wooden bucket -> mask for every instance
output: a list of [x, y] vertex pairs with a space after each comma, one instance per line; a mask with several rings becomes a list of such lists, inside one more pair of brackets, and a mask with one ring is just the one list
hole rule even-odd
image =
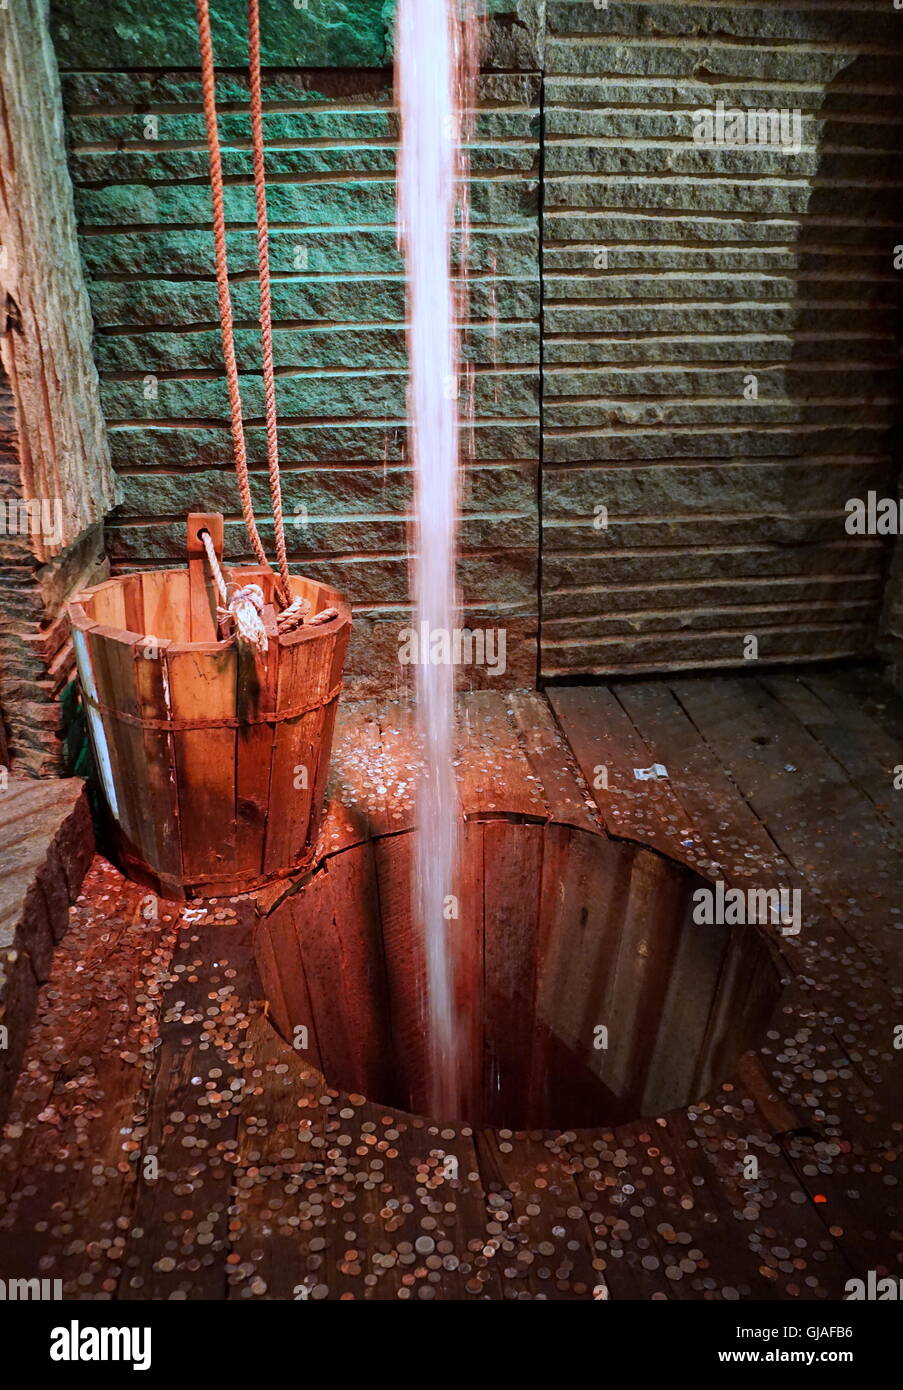
[[[201, 552], [191, 542], [191, 523], [204, 522], [215, 537], [215, 518], [189, 518], [189, 569], [138, 573], [111, 580], [76, 595], [68, 608], [76, 659], [98, 773], [105, 795], [115, 849], [124, 872], [165, 898], [180, 900], [246, 892], [303, 869], [313, 855], [322, 807], [352, 612], [341, 594], [313, 581], [292, 576], [292, 594], [310, 599], [312, 615], [333, 606], [338, 617], [279, 636], [271, 626], [267, 655], [256, 654], [234, 638], [216, 640], [215, 592]], [[269, 605], [274, 599], [274, 575], [258, 567], [230, 570], [234, 582], [259, 584]], [[208, 631], [215, 640], [193, 640]]]

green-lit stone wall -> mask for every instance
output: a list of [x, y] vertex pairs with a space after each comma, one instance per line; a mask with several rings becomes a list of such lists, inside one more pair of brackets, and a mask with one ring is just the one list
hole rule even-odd
[[[846, 533], [846, 500], [896, 488], [900, 296], [894, 249], [903, 238], [903, 15], [877, 0], [491, 0], [473, 173], [472, 317], [465, 350], [476, 369], [476, 410], [467, 469], [460, 574], [469, 617], [507, 626], [510, 683], [546, 678], [744, 665], [750, 634], [764, 663], [859, 655], [874, 651], [889, 555], [886, 539]], [[379, 0], [263, 0], [265, 96], [282, 445], [295, 566], [346, 588], [358, 615], [351, 675], [359, 691], [395, 684], [398, 627], [407, 612], [410, 476], [405, 462], [403, 280], [394, 240], [395, 122], [391, 108], [391, 6]], [[233, 486], [212, 273], [205, 149], [194, 48], [193, 6], [54, 0], [72, 170], [120, 502], [107, 531], [117, 568], [178, 563], [185, 511], [201, 505], [225, 510], [232, 554], [244, 546]], [[235, 300], [259, 512], [266, 515], [247, 99], [244, 0], [214, 5]], [[693, 141], [693, 113], [721, 101], [728, 107], [799, 111], [800, 149], [702, 148]]]
[[[307, 11], [284, 4], [262, 4], [265, 64], [264, 95], [280, 443], [291, 560], [296, 569], [345, 589], [357, 613], [348, 680], [357, 693], [392, 687], [398, 678], [398, 633], [407, 609], [411, 477], [406, 458], [404, 283], [395, 237], [396, 118], [392, 110], [389, 5], [310, 1]], [[95, 350], [120, 498], [107, 530], [111, 559], [118, 570], [179, 563], [187, 510], [220, 508], [227, 516], [227, 549], [232, 558], [247, 553], [233, 474], [213, 272], [207, 154], [194, 52], [193, 6], [120, 5], [92, 15], [77, 1], [54, 7], [77, 211], [96, 327]], [[538, 61], [529, 25], [504, 19], [493, 27], [472, 159], [471, 311], [464, 352], [475, 368], [473, 427], [468, 429], [460, 576], [467, 616], [475, 625], [504, 624], [508, 633], [506, 684], [532, 685], [536, 677], [538, 600], [539, 314], [538, 142], [540, 78], [529, 71], [492, 70]], [[270, 532], [259, 349], [254, 206], [247, 104], [245, 4], [213, 6], [234, 311], [256, 505], [266, 543]]]

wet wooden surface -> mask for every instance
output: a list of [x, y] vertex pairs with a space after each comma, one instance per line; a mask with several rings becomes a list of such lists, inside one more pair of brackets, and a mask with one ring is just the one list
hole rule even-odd
[[[153, 899], [96, 858], [40, 999], [0, 1153], [0, 1275], [61, 1277], [71, 1298], [400, 1299], [838, 1299], [853, 1275], [901, 1273], [901, 1065], [893, 1031], [901, 1015], [900, 805], [894, 769], [903, 762], [903, 707], [867, 673], [824, 671], [803, 676], [690, 678], [524, 696], [474, 696], [462, 711], [463, 745], [458, 767], [464, 811], [473, 820], [558, 821], [642, 841], [732, 884], [798, 886], [802, 895], [802, 931], [779, 944], [790, 982], [779, 1021], [733, 1076], [691, 1107], [610, 1129], [520, 1134], [435, 1124], [330, 1089], [272, 1029], [250, 946], [257, 906], [245, 898], [185, 910]], [[405, 706], [367, 702], [342, 711], [322, 849], [328, 856], [376, 835], [375, 853], [391, 853], [393, 833], [411, 827], [416, 758]], [[668, 778], [637, 781], [633, 772], [660, 762]]]

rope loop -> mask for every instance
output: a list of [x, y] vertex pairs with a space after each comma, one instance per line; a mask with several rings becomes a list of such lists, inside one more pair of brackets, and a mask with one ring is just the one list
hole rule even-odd
[[[233, 619], [238, 639], [264, 654], [268, 651], [268, 637], [262, 617], [266, 605], [262, 586], [253, 583], [241, 586], [226, 582], [210, 533], [203, 529], [198, 534], [206, 553], [220, 601], [216, 612], [221, 623]], [[277, 631], [281, 634], [292, 631], [306, 622], [311, 626], [319, 626], [338, 616], [338, 610], [331, 606], [311, 616], [311, 600], [298, 595], [276, 618]]]

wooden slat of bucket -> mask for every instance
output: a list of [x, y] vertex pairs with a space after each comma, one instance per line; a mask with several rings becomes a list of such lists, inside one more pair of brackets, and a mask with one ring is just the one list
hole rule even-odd
[[[308, 841], [312, 844], [317, 838], [325, 803], [326, 786], [329, 775], [333, 733], [338, 712], [339, 700], [337, 695], [329, 704], [324, 707], [319, 736], [320, 743], [316, 775], [312, 789]], [[350, 630], [350, 626], [346, 623], [331, 639], [331, 661], [326, 682], [327, 691], [337, 690], [342, 680]]]
[[[148, 861], [168, 881], [167, 890], [181, 895], [182, 863], [178, 800], [178, 793], [170, 771], [175, 765], [175, 752], [172, 732], [145, 726], [142, 732], [149, 803], [156, 849]], [[164, 679], [164, 661], [170, 642], [144, 639], [135, 649], [134, 665], [138, 711], [143, 719], [161, 721], [171, 717]]]
[[[263, 872], [270, 798], [271, 771], [276, 725], [265, 723], [243, 722], [236, 732], [236, 833], [235, 864], [236, 872], [258, 875]], [[238, 668], [237, 703], [239, 719], [248, 722], [277, 709], [277, 684], [281, 653], [277, 643], [271, 641], [266, 654], [260, 654], [239, 643], [237, 658]], [[281, 819], [282, 807], [273, 805], [273, 821]]]
[[89, 701], [100, 698], [89, 637], [92, 625], [81, 606], [76, 604], [70, 609], [73, 644], [81, 685], [89, 700], [86, 706], [87, 723], [95, 762], [107, 803], [114, 818], [119, 819], [119, 806], [113, 769], [113, 758], [100, 712]]
[[[173, 734], [178, 786], [180, 830], [184, 877], [188, 882], [219, 877], [227, 880], [232, 874], [235, 851], [235, 727], [176, 730]], [[169, 683], [172, 713], [175, 720], [234, 718], [236, 713], [236, 680], [237, 658], [235, 645], [204, 644], [195, 648], [172, 646], [164, 656]]]
[[[274, 872], [291, 866], [301, 858], [307, 838], [308, 818], [315, 790], [318, 786], [325, 710], [320, 706], [296, 718], [282, 721], [276, 726], [270, 783], [270, 815], [267, 827], [264, 866], [266, 872]], [[333, 667], [333, 642], [326, 637], [279, 643], [277, 708], [281, 711], [306, 703], [315, 704], [330, 691]]]
[[143, 585], [141, 573], [125, 576], [121, 582], [124, 604], [124, 619], [123, 626], [129, 631], [138, 635], [145, 635], [144, 618]]
[[121, 630], [126, 630], [125, 601], [121, 580], [108, 580], [83, 594], [86, 601], [86, 612], [89, 620], [94, 626], [101, 625]]
[[[141, 727], [116, 718], [114, 713], [101, 710], [101, 717], [117, 792], [118, 810], [117, 822], [130, 850], [147, 862], [154, 859], [154, 832], [146, 786], [146, 761]], [[111, 711], [117, 710], [133, 717], [139, 713], [134, 667], [135, 662], [134, 647], [140, 639], [121, 630], [103, 626], [94, 626], [87, 634], [99, 701]]]
[[175, 571], [144, 572], [143, 577], [144, 623], [142, 631], [148, 635], [181, 643], [189, 641], [189, 627], [187, 617], [188, 591], [188, 578], [185, 570]]

